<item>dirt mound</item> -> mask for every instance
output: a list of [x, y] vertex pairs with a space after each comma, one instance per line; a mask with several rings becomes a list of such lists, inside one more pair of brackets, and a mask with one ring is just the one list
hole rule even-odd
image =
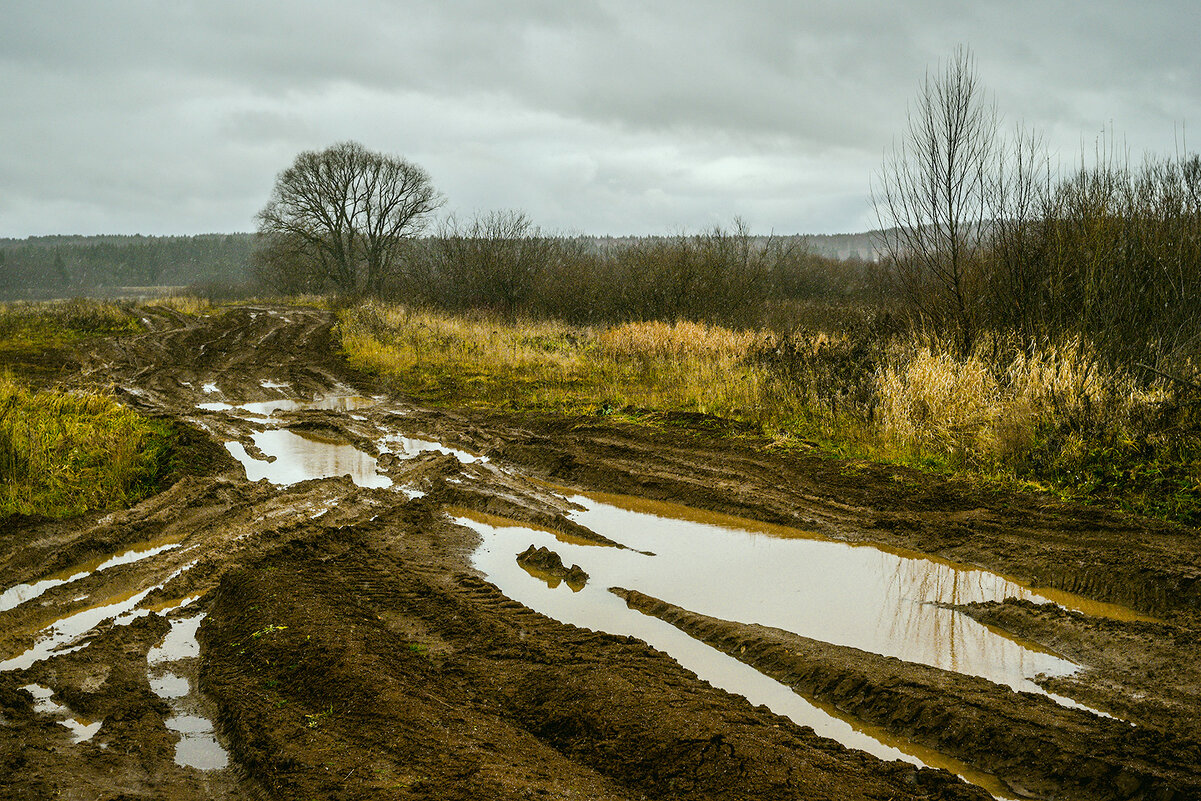
[[576, 591], [586, 585], [589, 575], [578, 565], [574, 564], [568, 569], [562, 561], [559, 555], [545, 546], [536, 548], [531, 544], [527, 550], [516, 556], [517, 562], [530, 571], [542, 576], [564, 581]]

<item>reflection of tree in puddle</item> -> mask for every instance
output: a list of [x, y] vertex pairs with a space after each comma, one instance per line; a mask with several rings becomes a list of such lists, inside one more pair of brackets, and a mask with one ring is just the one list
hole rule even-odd
[[1030, 674], [1027, 651], [1013, 641], [990, 632], [974, 620], [946, 606], [1013, 598], [1030, 599], [1037, 598], [1031, 591], [994, 574], [972, 569], [965, 570], [943, 562], [894, 556], [881, 552], [881, 575], [886, 577], [885, 595], [890, 602], [881, 607], [881, 626], [887, 629], [892, 640], [902, 645], [906, 658], [961, 672], [978, 674], [982, 665], [998, 666], [1013, 681], [1021, 681]]

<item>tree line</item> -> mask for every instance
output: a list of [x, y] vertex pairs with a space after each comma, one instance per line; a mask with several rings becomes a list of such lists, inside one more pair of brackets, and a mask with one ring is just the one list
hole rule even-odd
[[333, 291], [344, 295], [367, 294], [455, 310], [483, 309], [505, 316], [554, 317], [572, 322], [606, 322], [655, 319], [697, 319], [740, 325], [760, 325], [788, 302], [811, 297], [842, 297], [870, 295], [870, 262], [855, 260], [843, 262], [816, 255], [798, 237], [754, 237], [741, 221], [697, 234], [616, 241], [547, 235], [519, 210], [501, 210], [478, 214], [464, 221], [450, 216], [429, 232], [433, 214], [443, 203], [425, 171], [399, 157], [370, 151], [349, 141], [318, 151], [303, 152], [277, 179], [270, 201], [259, 215], [259, 246], [254, 255], [256, 274], [263, 283], [285, 294]]
[[140, 236], [48, 236], [23, 239], [0, 239], [0, 300], [34, 299], [114, 293], [122, 288], [154, 286], [185, 286], [199, 284], [244, 284], [252, 279], [250, 256], [255, 246], [254, 234], [212, 234], [208, 235], [160, 237]]

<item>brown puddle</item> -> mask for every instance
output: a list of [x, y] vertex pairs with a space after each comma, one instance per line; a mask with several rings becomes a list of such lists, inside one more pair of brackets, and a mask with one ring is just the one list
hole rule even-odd
[[68, 729], [72, 735], [72, 742], [77, 743], [89, 741], [100, 729], [102, 722], [81, 717], [68, 707], [53, 700], [53, 692], [50, 688], [37, 684], [29, 684], [21, 688], [31, 693], [34, 698], [34, 711], [39, 714], [48, 715], [56, 718], [57, 722]]
[[275, 485], [291, 485], [305, 480], [349, 475], [356, 486], [386, 488], [392, 485], [391, 479], [377, 472], [377, 459], [350, 444], [332, 441], [327, 437], [309, 435], [284, 429], [271, 429], [251, 435], [254, 443], [267, 457], [274, 457], [273, 461], [262, 460], [249, 455], [242, 444], [235, 441], [226, 443], [225, 447], [244, 467], [248, 480], [257, 481], [265, 478]]
[[[208, 411], [246, 412], [252, 415], [268, 417], [272, 416], [277, 412], [289, 412], [307, 410], [348, 411], [365, 408], [379, 404], [376, 399], [352, 395], [329, 395], [311, 400], [303, 400], [284, 398], [237, 404], [222, 402], [207, 402], [198, 404], [198, 408]], [[277, 384], [263, 383], [264, 388], [280, 389], [287, 385]], [[214, 385], [205, 385], [205, 391], [209, 393], [208, 387], [213, 386], [212, 392], [219, 392]]]
[[204, 704], [189, 678], [179, 672], [195, 673], [200, 650], [196, 632], [204, 617], [203, 613], [188, 617], [171, 620], [171, 628], [162, 641], [147, 652], [148, 677], [152, 690], [170, 704], [173, 714], [165, 722], [166, 727], [178, 736], [175, 757], [176, 764], [201, 770], [218, 770], [229, 766], [228, 754], [217, 738], [212, 720], [196, 711]]
[[[1002, 784], [952, 759], [808, 702], [787, 687], [657, 619], [639, 614], [606, 590], [614, 585], [634, 589], [695, 612], [727, 620], [772, 626], [814, 639], [985, 678], [1021, 691], [1049, 695], [1031, 679], [1073, 673], [1078, 666], [1043, 649], [1032, 648], [947, 606], [1014, 597], [1039, 602], [1053, 601], [1089, 614], [1126, 618], [1134, 612], [1109, 604], [1098, 604], [1068, 593], [1042, 593], [996, 574], [907, 551], [833, 541], [811, 533], [673, 505], [609, 495], [571, 496], [569, 500], [585, 507], [571, 519], [628, 547], [628, 551], [569, 542], [559, 533], [474, 514], [457, 514], [456, 520], [482, 534], [472, 563], [508, 596], [558, 620], [591, 629], [638, 637], [668, 654], [709, 683], [748, 698], [844, 744], [879, 756], [946, 768], [1002, 797]], [[592, 577], [586, 586], [571, 592], [517, 563], [514, 557], [531, 545], [551, 547], [566, 564], [577, 563]], [[1064, 705], [1076, 705], [1071, 700], [1050, 696]]]
[[[482, 514], [455, 516], [457, 522], [479, 532], [483, 540], [473, 555], [473, 565], [511, 598], [560, 621], [590, 629], [636, 637], [667, 654], [712, 685], [747, 698], [751, 704], [764, 706], [849, 747], [863, 750], [885, 760], [902, 760], [910, 763], [947, 769], [988, 790], [999, 798], [1010, 798], [1000, 781], [953, 758], [895, 736], [881, 728], [842, 715], [830, 705], [812, 703], [787, 686], [689, 636], [672, 625], [629, 609], [624, 601], [606, 590], [616, 584], [611, 564], [597, 570], [596, 554], [621, 554], [630, 561], [654, 559], [631, 551], [568, 543], [559, 532], [535, 529], [488, 515], [489, 522], [481, 522]], [[544, 545], [558, 552], [565, 562], [578, 562], [593, 578], [577, 592], [560, 585], [556, 587], [518, 563], [514, 557], [530, 544]], [[604, 534], [619, 539], [612, 530]]]
[[133, 563], [156, 555], [179, 546], [180, 536], [171, 536], [130, 545], [117, 554], [98, 557], [41, 579], [35, 582], [15, 585], [0, 593], [0, 612], [6, 611], [40, 596], [54, 587], [84, 579], [91, 574], [119, 565]]
[[[1058, 589], [1034, 586], [1022, 581], [912, 550], [878, 543], [846, 542], [831, 539], [813, 532], [685, 506], [678, 504], [609, 493], [589, 492], [586, 497], [600, 503], [626, 511], [734, 529], [788, 539], [804, 539], [841, 543], [853, 548], [867, 548], [891, 554], [901, 559], [935, 563], [959, 572], [972, 571], [998, 575], [1012, 586], [1028, 593], [1023, 596], [1015, 593], [1012, 597], [1038, 597], [1044, 602], [1051, 602], [1083, 614], [1126, 622], [1157, 622], [1156, 618], [1121, 605], [1099, 601]], [[554, 487], [569, 495], [573, 494], [570, 490]]]
[[141, 601], [154, 591], [162, 587], [194, 566], [197, 562], [193, 561], [178, 568], [160, 582], [145, 588], [130, 590], [61, 617], [39, 630], [34, 646], [21, 653], [0, 661], [0, 672], [28, 668], [36, 663], [55, 656], [80, 650], [84, 646], [75, 644], [99, 624], [112, 617], [112, 625], [127, 625], [135, 619], [152, 613], [149, 609], [139, 608]]

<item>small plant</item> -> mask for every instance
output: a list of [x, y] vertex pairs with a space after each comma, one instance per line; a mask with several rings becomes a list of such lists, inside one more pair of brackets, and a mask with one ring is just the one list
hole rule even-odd
[[265, 627], [252, 633], [250, 637], [257, 639], [265, 635], [271, 634], [280, 631], [286, 630], [289, 627], [280, 625], [270, 624]]
[[305, 715], [306, 726], [311, 729], [317, 728], [326, 720], [334, 715], [334, 708], [332, 704], [325, 709], [319, 712]]

